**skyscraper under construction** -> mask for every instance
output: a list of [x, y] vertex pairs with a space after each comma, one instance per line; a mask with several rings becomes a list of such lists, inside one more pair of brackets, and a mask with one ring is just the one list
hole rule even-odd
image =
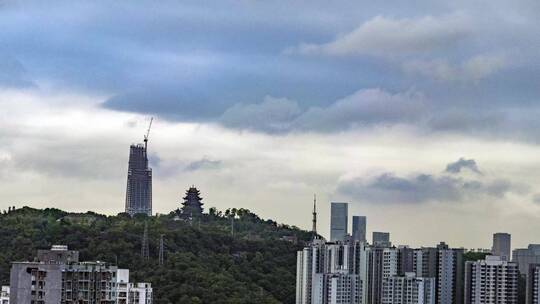
[[126, 195], [125, 208], [125, 212], [131, 215], [142, 213], [148, 215], [152, 215], [152, 170], [148, 165], [147, 148], [150, 129], [152, 123], [151, 119], [147, 133], [144, 138], [144, 144], [134, 144], [130, 146]]

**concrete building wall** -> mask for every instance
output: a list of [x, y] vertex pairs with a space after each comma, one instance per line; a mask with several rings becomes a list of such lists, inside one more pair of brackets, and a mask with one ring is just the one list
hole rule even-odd
[[39, 300], [45, 303], [61, 303], [62, 289], [62, 265], [58, 264], [47, 264], [28, 262], [17, 262], [12, 264], [10, 276], [10, 303], [34, 303]]

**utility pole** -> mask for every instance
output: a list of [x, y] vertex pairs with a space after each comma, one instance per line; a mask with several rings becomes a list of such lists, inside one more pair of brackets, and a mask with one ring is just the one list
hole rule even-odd
[[234, 216], [232, 216], [231, 219], [231, 236], [234, 237]]
[[159, 250], [159, 264], [161, 267], [164, 263], [164, 241], [163, 234], [160, 235]]
[[148, 225], [146, 221], [145, 223], [144, 230], [143, 234], [141, 252], [141, 256], [144, 260], [148, 260], [149, 258], [149, 252], [148, 233]]

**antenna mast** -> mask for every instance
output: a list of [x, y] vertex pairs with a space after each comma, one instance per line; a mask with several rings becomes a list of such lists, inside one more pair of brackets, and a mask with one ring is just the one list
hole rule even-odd
[[317, 220], [316, 203], [316, 194], [314, 194], [313, 209], [313, 214], [312, 212], [313, 217], [312, 222], [312, 229], [313, 237], [315, 238], [317, 234]]

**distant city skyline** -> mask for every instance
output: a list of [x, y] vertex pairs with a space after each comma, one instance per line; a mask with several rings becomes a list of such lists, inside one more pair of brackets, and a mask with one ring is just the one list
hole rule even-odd
[[155, 120], [148, 159], [152, 170], [152, 213], [167, 213], [178, 208], [185, 190], [193, 184], [204, 193], [205, 208], [247, 208], [265, 218], [311, 230], [313, 192], [318, 196], [319, 233], [329, 238], [330, 201], [349, 201], [349, 214], [368, 216], [367, 238], [375, 231], [389, 231], [395, 243], [419, 246], [446, 241], [456, 247], [492, 248], [491, 235], [499, 230], [512, 234], [512, 248], [524, 248], [540, 239], [540, 161], [540, 135], [538, 131], [540, 62], [540, 4], [533, 0], [476, 2], [466, 1], [360, 1], [341, 3], [315, 0], [307, 2], [197, 1], [166, 2], [144, 1], [87, 2], [50, 0], [44, 3], [25, 1], [3, 1], [0, 7], [0, 163], [0, 208], [28, 205], [39, 208], [54, 207], [70, 211], [87, 211], [114, 214], [125, 211], [127, 148], [140, 141], [152, 116]]

